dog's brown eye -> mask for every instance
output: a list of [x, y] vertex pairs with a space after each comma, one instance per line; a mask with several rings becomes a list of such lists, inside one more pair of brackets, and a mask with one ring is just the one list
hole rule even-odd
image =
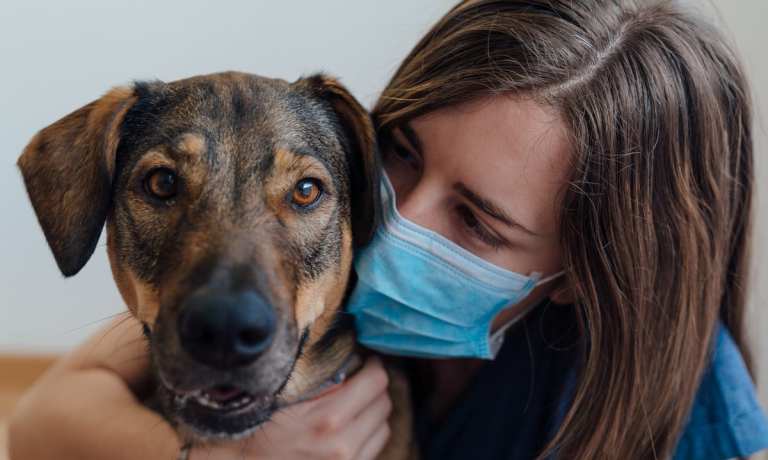
[[322, 194], [322, 189], [318, 181], [314, 179], [301, 179], [296, 185], [292, 194], [292, 202], [299, 207], [307, 207], [315, 203], [319, 199]]
[[145, 187], [148, 193], [157, 199], [168, 200], [172, 198], [177, 194], [178, 182], [175, 172], [167, 168], [157, 168], [149, 173], [145, 180]]

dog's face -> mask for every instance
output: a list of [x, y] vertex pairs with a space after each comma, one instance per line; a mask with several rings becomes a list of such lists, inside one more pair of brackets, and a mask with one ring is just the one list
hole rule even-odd
[[269, 417], [282, 401], [296, 397], [325, 378], [352, 344], [346, 321], [339, 321], [339, 308], [345, 295], [354, 244], [365, 242], [372, 231], [377, 179], [372, 127], [365, 111], [338, 83], [326, 77], [316, 76], [290, 83], [239, 73], [224, 73], [165, 83], [156, 82], [117, 89], [39, 132], [18, 161], [33, 205], [62, 272], [69, 277], [81, 269], [92, 252], [106, 220], [110, 262], [117, 285], [131, 312], [145, 325], [166, 416], [195, 438], [244, 435]]

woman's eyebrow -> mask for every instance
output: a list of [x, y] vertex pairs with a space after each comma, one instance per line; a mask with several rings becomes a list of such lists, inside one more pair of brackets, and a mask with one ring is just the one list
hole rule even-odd
[[491, 217], [511, 227], [517, 228], [530, 236], [539, 237], [542, 236], [524, 226], [512, 217], [498, 205], [494, 203], [490, 200], [481, 196], [468, 188], [465, 184], [459, 182], [454, 185], [454, 189], [482, 211]]

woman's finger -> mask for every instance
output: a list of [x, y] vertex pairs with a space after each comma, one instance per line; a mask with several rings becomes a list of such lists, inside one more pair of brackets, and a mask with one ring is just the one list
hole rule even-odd
[[354, 418], [345, 426], [339, 435], [350, 443], [352, 452], [357, 452], [361, 450], [363, 445], [378, 431], [381, 426], [386, 425], [386, 423], [392, 408], [392, 404], [388, 394], [384, 392]]
[[391, 433], [388, 423], [384, 423], [363, 445], [359, 452], [354, 458], [358, 460], [373, 460], [380, 454], [390, 437]]

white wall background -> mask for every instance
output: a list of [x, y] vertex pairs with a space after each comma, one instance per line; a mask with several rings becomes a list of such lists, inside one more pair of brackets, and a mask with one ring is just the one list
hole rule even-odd
[[[103, 244], [79, 276], [64, 281], [56, 268], [27, 199], [14, 162], [28, 140], [39, 129], [98, 96], [112, 86], [140, 79], [172, 80], [196, 74], [232, 69], [291, 79], [320, 69], [338, 75], [364, 103], [370, 105], [402, 58], [431, 24], [453, 4], [453, 0], [402, 0], [246, 1], [213, 2], [201, 0], [131, 1], [70, 0], [66, 1], [4, 0], [0, 8], [0, 352], [38, 352], [61, 351], [74, 345], [123, 307], [111, 278]], [[763, 0], [716, 1], [701, 7], [720, 10], [719, 18], [739, 47], [752, 80], [760, 112], [768, 108], [768, 58], [765, 53], [768, 31], [762, 22], [768, 15], [768, 3]], [[756, 234], [752, 335], [759, 352], [760, 379], [768, 386], [768, 223], [768, 166], [764, 117], [759, 115], [757, 147], [758, 171], [758, 224]], [[768, 407], [768, 392], [763, 388], [764, 401]]]

